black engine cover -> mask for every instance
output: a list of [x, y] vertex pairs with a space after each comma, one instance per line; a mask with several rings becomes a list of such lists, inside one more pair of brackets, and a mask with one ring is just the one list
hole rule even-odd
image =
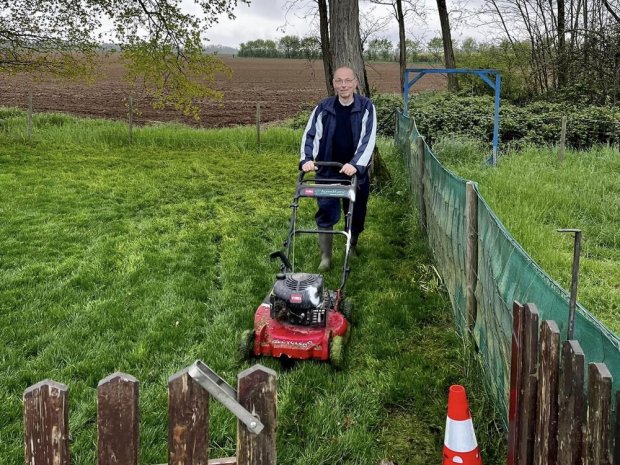
[[278, 275], [270, 296], [271, 312], [271, 317], [294, 324], [308, 326], [325, 326], [325, 315], [328, 305], [325, 298], [323, 276], [318, 274], [298, 273], [283, 273]]

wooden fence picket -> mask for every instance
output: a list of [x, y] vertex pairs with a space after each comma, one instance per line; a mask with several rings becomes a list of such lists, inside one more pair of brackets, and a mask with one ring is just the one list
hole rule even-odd
[[207, 465], [209, 453], [208, 447], [209, 437], [209, 393], [198, 384], [188, 373], [189, 367], [170, 377], [168, 383], [168, 437], [169, 465]]
[[574, 340], [564, 341], [562, 348], [562, 366], [560, 376], [559, 397], [558, 406], [559, 410], [558, 417], [558, 463], [565, 465], [580, 465], [582, 458], [582, 429], [584, 406], [584, 371], [585, 355], [579, 343]]
[[98, 396], [97, 410], [98, 414], [98, 465], [139, 465], [139, 384], [136, 378], [130, 375], [117, 372], [99, 381], [97, 392]]
[[525, 307], [515, 300], [513, 303], [513, 318], [512, 341], [510, 375], [509, 423], [508, 442], [508, 450], [507, 465], [516, 465], [518, 458], [518, 450], [521, 413], [521, 408], [520, 410], [523, 358], [523, 349], [524, 317]]
[[610, 430], [611, 408], [611, 389], [612, 377], [606, 365], [602, 363], [590, 363], [588, 367], [588, 403], [586, 424], [583, 453], [583, 465], [611, 465]]
[[620, 465], [620, 391], [617, 391], [615, 399], [616, 411], [615, 423], [614, 446], [614, 457], [613, 461], [614, 465]]
[[68, 388], [63, 384], [50, 380], [45, 380], [26, 389], [23, 396], [23, 401], [25, 440], [25, 456], [27, 465], [69, 465], [70, 461], [68, 440], [69, 436], [68, 413]]
[[538, 390], [537, 399], [538, 409], [536, 433], [536, 450], [535, 465], [555, 465], [557, 461], [558, 404], [559, 361], [560, 331], [555, 321], [544, 321], [541, 326], [540, 339], [540, 353], [538, 371]]
[[534, 304], [529, 303], [525, 305], [524, 322], [524, 336], [522, 382], [520, 390], [521, 397], [520, 406], [521, 415], [520, 428], [518, 435], [518, 459], [517, 463], [520, 465], [533, 465], [536, 429], [536, 410], [537, 378], [538, 343], [538, 328], [539, 314], [537, 308]]
[[238, 374], [238, 402], [247, 410], [257, 416], [265, 426], [259, 435], [252, 434], [240, 420], [237, 424], [237, 465], [277, 465], [276, 441], [277, 395], [276, 372], [260, 365], [254, 366]]

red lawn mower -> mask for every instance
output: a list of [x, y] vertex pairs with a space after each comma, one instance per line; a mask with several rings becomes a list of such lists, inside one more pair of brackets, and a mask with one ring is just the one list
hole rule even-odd
[[[348, 180], [339, 180], [336, 184], [333, 179], [315, 177], [304, 179], [306, 173], [300, 171], [297, 181], [288, 236], [284, 244], [284, 251], [276, 251], [269, 257], [281, 260], [281, 269], [271, 290], [263, 302], [255, 311], [254, 330], [246, 330], [242, 335], [240, 349], [243, 356], [269, 356], [279, 358], [284, 361], [288, 359], [297, 360], [315, 359], [329, 362], [336, 367], [341, 367], [344, 356], [344, 347], [347, 341], [350, 329], [351, 302], [343, 298], [349, 268], [348, 264], [351, 247], [351, 230], [353, 211], [358, 181], [355, 175]], [[300, 272], [293, 269], [290, 259], [296, 236], [303, 234], [328, 234], [343, 235], [346, 239], [345, 254], [340, 287], [334, 291], [325, 288], [323, 275]], [[296, 224], [300, 198], [314, 198], [327, 197], [349, 199], [348, 211], [345, 216], [344, 230], [297, 229]], [[342, 164], [334, 162], [314, 162], [319, 167], [342, 168]]]

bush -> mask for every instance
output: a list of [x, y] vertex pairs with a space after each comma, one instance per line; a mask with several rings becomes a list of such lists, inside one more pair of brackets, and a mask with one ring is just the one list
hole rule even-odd
[[[528, 144], [545, 145], [554, 145], [560, 141], [562, 117], [567, 116], [567, 126], [566, 141], [567, 146], [581, 149], [599, 145], [620, 144], [620, 121], [611, 108], [592, 106], [581, 106], [541, 101], [519, 106], [503, 101], [500, 108], [500, 124], [499, 131], [500, 145], [518, 147]], [[494, 99], [490, 96], [466, 97], [448, 93], [424, 93], [410, 100], [410, 114], [414, 116], [420, 133], [426, 136], [430, 143], [444, 136], [462, 135], [486, 142], [490, 144], [492, 140]]]

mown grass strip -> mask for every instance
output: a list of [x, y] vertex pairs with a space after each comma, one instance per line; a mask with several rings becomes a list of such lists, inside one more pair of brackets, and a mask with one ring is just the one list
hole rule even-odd
[[[239, 140], [252, 140], [253, 129], [217, 130], [216, 134], [176, 127], [143, 128], [132, 146], [116, 141], [123, 134], [124, 124], [68, 118], [61, 124], [36, 127], [33, 143], [26, 143], [8, 122], [0, 133], [0, 236], [0, 337], [5, 345], [0, 358], [0, 463], [14, 465], [23, 463], [21, 396], [27, 386], [48, 377], [69, 385], [73, 464], [95, 464], [96, 388], [98, 380], [117, 370], [130, 373], [140, 380], [142, 463], [163, 463], [166, 459], [166, 385], [168, 376], [200, 358], [233, 385], [238, 372], [251, 364], [237, 359], [239, 333], [252, 326], [254, 310], [269, 289], [278, 267], [266, 257], [284, 241], [294, 184], [299, 133], [273, 127], [264, 135], [291, 149], [257, 152], [236, 146]], [[353, 259], [348, 291], [355, 301], [354, 327], [344, 370], [336, 371], [324, 363], [300, 363], [285, 371], [275, 359], [259, 360], [279, 373], [278, 462], [288, 464], [374, 464], [386, 457], [405, 465], [438, 462], [441, 457], [448, 385], [456, 382], [466, 384], [486, 463], [500, 463], [503, 449], [493, 410], [480, 384], [477, 368], [451, 325], [449, 303], [435, 272], [407, 196], [399, 158], [387, 142], [381, 146], [394, 175], [394, 184], [371, 197], [367, 227], [360, 245], [362, 256]], [[236, 421], [223, 407], [212, 405], [211, 439], [212, 457], [234, 455]], [[316, 247], [312, 239], [306, 246], [309, 264]], [[338, 282], [340, 270], [334, 269], [328, 279]]]

